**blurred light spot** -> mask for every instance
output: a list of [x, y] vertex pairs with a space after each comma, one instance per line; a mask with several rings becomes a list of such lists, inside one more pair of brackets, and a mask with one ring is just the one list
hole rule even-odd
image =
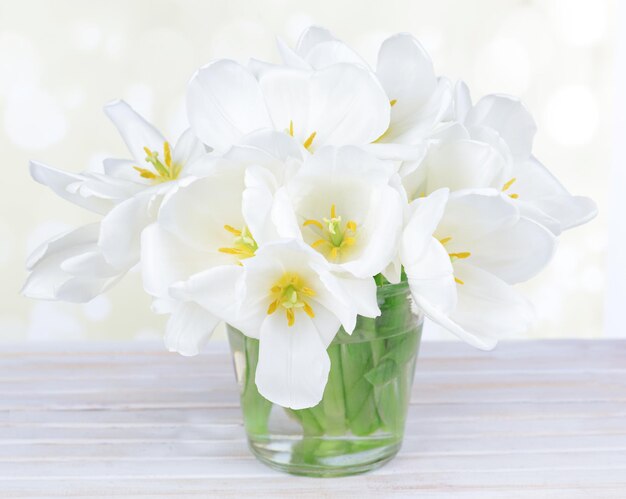
[[88, 319], [92, 321], [101, 321], [105, 319], [110, 315], [112, 307], [109, 298], [103, 295], [101, 295], [96, 297], [86, 304], [82, 305], [83, 312]]
[[597, 266], [589, 266], [583, 270], [580, 276], [580, 280], [581, 284], [585, 290], [595, 293], [601, 292], [605, 287], [606, 282], [605, 273]]
[[490, 42], [478, 55], [475, 65], [475, 78], [479, 86], [483, 88], [496, 90], [500, 92], [514, 94], [521, 94], [525, 92], [528, 86], [530, 73], [530, 65], [528, 53], [523, 44], [514, 38], [499, 38]]
[[27, 336], [30, 340], [51, 341], [80, 339], [83, 335], [84, 328], [79, 321], [64, 309], [64, 307], [71, 307], [72, 305], [50, 302], [38, 302], [33, 305], [29, 318], [29, 322], [27, 332]]
[[13, 254], [16, 242], [14, 231], [4, 221], [0, 221], [0, 265], [4, 265], [8, 264]]
[[78, 49], [84, 51], [93, 51], [99, 46], [102, 36], [101, 30], [96, 23], [88, 21], [81, 21], [74, 26], [73, 39]]
[[152, 121], [154, 95], [152, 88], [148, 85], [143, 83], [135, 83], [127, 88], [124, 94], [124, 99], [140, 114], [148, 121]]
[[64, 105], [66, 109], [76, 109], [81, 106], [85, 99], [85, 95], [82, 89], [77, 87], [71, 89], [66, 92], [62, 99]]
[[567, 146], [581, 145], [587, 143], [593, 136], [598, 124], [598, 109], [595, 97], [589, 88], [581, 85], [573, 85], [558, 89], [549, 100], [544, 114], [547, 131], [559, 144]]
[[15, 144], [26, 149], [38, 149], [48, 147], [58, 142], [65, 136], [67, 129], [67, 121], [59, 104], [50, 94], [43, 90], [32, 86], [17, 86], [8, 94], [4, 123], [5, 130], [10, 140]]
[[552, 4], [552, 13], [557, 35], [565, 42], [571, 45], [578, 46], [592, 45], [600, 41], [606, 36], [607, 28], [607, 3], [596, 0], [558, 0]]
[[38, 80], [40, 69], [40, 59], [35, 46], [29, 39], [15, 33], [6, 31], [0, 33], [0, 94], [6, 93], [15, 86], [20, 86], [28, 83], [32, 84]]
[[126, 41], [124, 36], [120, 33], [116, 33], [107, 37], [104, 43], [104, 51], [105, 55], [112, 59], [117, 59], [122, 55], [124, 50], [126, 46]]

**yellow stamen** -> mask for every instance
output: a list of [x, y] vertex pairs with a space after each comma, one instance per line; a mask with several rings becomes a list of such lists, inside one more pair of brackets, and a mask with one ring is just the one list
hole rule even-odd
[[248, 254], [244, 250], [236, 248], [224, 247], [220, 248], [218, 248], [218, 251], [226, 254], [239, 255]]
[[503, 192], [507, 190], [516, 182], [516, 178], [514, 177], [507, 182], [503, 185], [502, 190]]
[[305, 141], [303, 144], [303, 146], [307, 149], [311, 146], [316, 135], [316, 133], [315, 131], [311, 133], [311, 134]]
[[242, 234], [240, 230], [238, 230], [231, 226], [226, 224], [225, 226], [224, 224], [224, 229], [232, 234], [236, 236], [241, 236], [241, 234]]
[[282, 287], [277, 285], [275, 285], [269, 290], [273, 293], [279, 293], [282, 289]]
[[444, 245], [449, 242], [452, 238], [453, 237], [446, 237], [439, 240], [439, 242], [443, 245]]
[[357, 223], [354, 221], [348, 221], [346, 225], [347, 229], [353, 231], [351, 232], [356, 232], [357, 228]]
[[330, 258], [333, 260], [337, 259], [339, 248], [337, 247], [333, 247], [330, 252]]
[[169, 143], [167, 141], [165, 142], [164, 143], [164, 153], [165, 163], [171, 170], [172, 164], [172, 162], [171, 151]]
[[341, 242], [341, 247], [346, 246], [351, 246], [355, 244], [356, 243], [356, 239], [352, 237], [344, 237], [342, 243]]
[[459, 278], [455, 277], [454, 279], [456, 283], [461, 284], [459, 285], [464, 285], [465, 283], [461, 280]]
[[390, 100], [390, 106], [392, 107], [397, 103], [397, 99], [394, 99]]
[[144, 146], [143, 149], [147, 156], [152, 157], [154, 153], [146, 146]]
[[290, 136], [294, 137], [294, 131], [293, 122], [294, 121], [290, 120], [289, 131]]
[[315, 316], [313, 309], [312, 309], [308, 303], [304, 303], [304, 305], [303, 309], [307, 315], [311, 318], [314, 318]]
[[311, 297], [315, 296], [315, 291], [305, 286], [301, 288], [300, 291], [304, 294]]
[[148, 170], [135, 166], [133, 166], [133, 170], [134, 169], [139, 172], [139, 173], [142, 178], [151, 179], [156, 179], [157, 177], [154, 173]]
[[472, 254], [469, 252], [461, 252], [457, 253], [449, 253], [449, 255], [451, 258], [462, 259], [468, 258]]
[[293, 308], [287, 308], [286, 311], [286, 315], [289, 327], [293, 326], [295, 322], [295, 314], [293, 310]]
[[267, 315], [272, 315], [276, 310], [279, 304], [279, 302], [278, 300], [274, 300], [269, 306], [267, 310]]
[[321, 222], [317, 221], [319, 220], [307, 219], [303, 224], [303, 226], [315, 225], [317, 227], [321, 230], [324, 228]]
[[331, 218], [336, 218], [336, 208], [335, 204], [332, 204], [330, 210]]
[[315, 248], [323, 244], [329, 242], [325, 239], [319, 239], [317, 240], [310, 245], [314, 248]]
[[510, 194], [509, 197], [513, 199], [518, 199], [519, 197], [519, 195], [517, 194]]

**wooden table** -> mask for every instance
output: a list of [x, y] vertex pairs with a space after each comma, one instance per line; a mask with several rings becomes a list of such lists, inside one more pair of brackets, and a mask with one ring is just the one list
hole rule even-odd
[[545, 341], [502, 344], [495, 352], [483, 353], [457, 343], [424, 343], [420, 358], [404, 446], [397, 458], [382, 469], [365, 475], [339, 479], [309, 479], [280, 474], [257, 462], [248, 452], [239, 412], [237, 392], [228, 352], [224, 344], [215, 343], [209, 352], [193, 359], [167, 353], [155, 343], [28, 345], [0, 346], [0, 497], [226, 497], [317, 498], [321, 497], [518, 498], [626, 498], [626, 341]]

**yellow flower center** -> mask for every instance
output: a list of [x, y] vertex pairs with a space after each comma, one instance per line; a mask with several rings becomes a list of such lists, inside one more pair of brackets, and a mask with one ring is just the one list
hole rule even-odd
[[[508, 181], [504, 184], [501, 190], [503, 192], [507, 192], [512, 185], [516, 182], [516, 178], [514, 177]], [[519, 198], [519, 194], [515, 193], [507, 193], [509, 197], [513, 199], [517, 199]]]
[[239, 230], [229, 225], [224, 225], [225, 230], [234, 236], [233, 241], [233, 247], [223, 247], [218, 249], [219, 252], [236, 256], [240, 260], [252, 257], [254, 256], [257, 249], [258, 249], [258, 245], [249, 230], [246, 226]]
[[[316, 136], [317, 132], [313, 131], [304, 142], [303, 145], [307, 150], [310, 148]], [[294, 127], [293, 122], [294, 121], [290, 120], [289, 128], [286, 131], [289, 135], [293, 137], [294, 135]]]
[[[469, 258], [472, 254], [469, 252], [448, 252], [451, 262], [453, 262], [456, 260]], [[452, 237], [445, 237], [439, 240], [441, 244], [445, 247], [448, 242], [452, 240]], [[463, 285], [465, 282], [455, 276], [454, 279], [457, 284]]]
[[152, 165], [154, 169], [154, 171], [136, 166], [132, 167], [139, 172], [140, 177], [151, 180], [155, 184], [161, 183], [177, 179], [182, 169], [182, 165], [176, 164], [172, 162], [171, 151], [170, 146], [168, 142], [164, 142], [163, 148], [164, 156], [164, 164], [159, 158], [159, 152], [150, 150], [148, 147], [143, 147], [146, 154], [146, 162]]
[[329, 259], [335, 261], [351, 247], [356, 243], [357, 223], [351, 219], [344, 224], [341, 216], [337, 216], [335, 204], [331, 204], [330, 218], [322, 218], [322, 220], [310, 219], [304, 220], [303, 227], [309, 227], [319, 238], [310, 245]]
[[314, 311], [307, 301], [307, 298], [315, 296], [314, 290], [306, 286], [305, 282], [298, 274], [290, 272], [286, 272], [270, 289], [272, 300], [267, 310], [267, 315], [274, 314], [280, 307], [284, 310], [289, 327], [293, 326], [295, 322], [295, 311], [302, 310], [311, 318], [315, 317]]

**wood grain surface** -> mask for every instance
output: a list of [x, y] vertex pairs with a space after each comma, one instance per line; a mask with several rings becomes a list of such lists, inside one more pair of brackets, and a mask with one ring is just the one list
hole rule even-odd
[[626, 341], [598, 341], [503, 342], [494, 352], [480, 352], [458, 343], [425, 343], [420, 354], [403, 449], [393, 462], [370, 474], [340, 479], [314, 479], [289, 476], [274, 471], [257, 462], [247, 449], [231, 362], [226, 345], [217, 343], [199, 357], [185, 358], [165, 352], [159, 343], [126, 343], [13, 344], [0, 346], [0, 498], [96, 497], [325, 498], [411, 497], [428, 498], [626, 498]]

